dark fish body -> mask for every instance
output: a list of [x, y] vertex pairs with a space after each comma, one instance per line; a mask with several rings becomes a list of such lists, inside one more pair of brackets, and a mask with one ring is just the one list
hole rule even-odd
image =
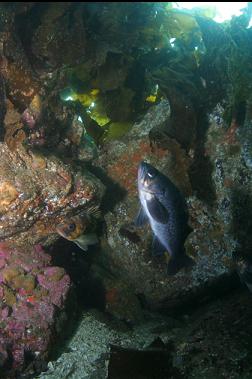
[[180, 269], [193, 263], [193, 260], [185, 254], [184, 244], [187, 237], [191, 230], [188, 224], [188, 214], [185, 200], [180, 192], [174, 184], [165, 176], [152, 166], [144, 162], [139, 165], [138, 174], [138, 184], [139, 196], [141, 204], [141, 208], [138, 216], [136, 222], [139, 226], [148, 220], [154, 234], [153, 246], [154, 254], [160, 254], [166, 251], [170, 254], [171, 258], [168, 265], [168, 274], [173, 275], [177, 273]]

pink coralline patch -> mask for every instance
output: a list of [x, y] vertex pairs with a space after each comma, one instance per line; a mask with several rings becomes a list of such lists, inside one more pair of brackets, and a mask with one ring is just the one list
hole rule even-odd
[[[37, 245], [34, 250], [28, 251], [21, 251], [11, 248], [4, 244], [0, 244], [0, 262], [7, 263], [0, 265], [0, 320], [1, 324], [0, 331], [0, 372], [5, 369], [5, 361], [12, 362], [12, 368], [4, 371], [7, 377], [11, 377], [23, 370], [26, 365], [25, 357], [27, 352], [35, 358], [38, 353], [40, 357], [45, 356], [50, 349], [50, 345], [55, 337], [56, 331], [54, 327], [58, 316], [63, 309], [69, 293], [70, 285], [70, 278], [62, 268], [49, 266], [52, 258], [44, 251], [41, 245]], [[28, 286], [32, 283], [32, 290]]]
[[43, 287], [49, 291], [52, 304], [57, 305], [55, 306], [61, 307], [64, 302], [65, 298], [64, 297], [64, 292], [65, 294], [64, 288], [69, 288], [70, 284], [70, 279], [68, 275], [62, 275], [62, 269], [58, 267], [49, 267], [45, 269], [44, 274], [41, 274], [37, 276], [38, 283]]
[[39, 262], [44, 264], [42, 265], [46, 265], [50, 263], [51, 261], [51, 256], [50, 256], [47, 254], [45, 254], [43, 249], [41, 245], [37, 244], [39, 245], [35, 245], [34, 252], [34, 258]]
[[[19, 266], [20, 267], [27, 272], [34, 271], [41, 268], [41, 267], [48, 266], [51, 262], [51, 256], [47, 254], [46, 255], [44, 251], [39, 248], [34, 248], [34, 250], [32, 256], [28, 252], [28, 255], [26, 251], [21, 251], [16, 249], [12, 249], [11, 252], [12, 260], [15, 260], [15, 265]], [[6, 256], [7, 252], [6, 254], [5, 252], [5, 258]]]
[[[3, 319], [7, 318], [9, 316], [10, 312], [10, 308], [8, 307], [4, 307], [1, 311], [1, 313], [0, 318]], [[0, 295], [1, 297], [1, 293]]]
[[51, 280], [55, 280], [55, 278], [58, 279], [62, 278], [63, 274], [64, 274], [64, 270], [58, 267], [47, 267], [44, 271], [44, 275], [48, 277]]
[[[38, 301], [32, 304], [28, 303], [23, 303], [17, 306], [13, 310], [13, 316], [18, 324], [9, 324], [8, 326], [10, 330], [14, 330], [15, 333], [18, 333], [19, 329], [22, 332], [21, 338], [26, 338], [26, 335], [32, 335], [31, 331], [33, 331], [35, 335], [40, 335], [40, 330], [48, 331], [47, 330], [51, 324], [52, 325], [55, 320], [55, 310], [56, 312], [55, 306], [47, 301]], [[26, 331], [24, 335], [23, 332], [24, 326]], [[15, 328], [20, 328], [16, 329]]]
[[0, 242], [0, 258], [4, 258], [10, 253], [10, 249], [8, 245], [9, 244], [7, 244], [4, 242]]
[[36, 120], [33, 114], [27, 109], [23, 112], [22, 119], [23, 123], [28, 127], [31, 129], [35, 128]]

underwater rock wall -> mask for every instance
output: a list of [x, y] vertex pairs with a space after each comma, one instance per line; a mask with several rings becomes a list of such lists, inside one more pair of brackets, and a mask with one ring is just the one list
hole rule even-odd
[[215, 184], [217, 201], [216, 206], [216, 214], [222, 222], [223, 228], [223, 234], [230, 242], [233, 246], [233, 258], [236, 263], [238, 268], [246, 262], [250, 262], [251, 258], [251, 216], [252, 212], [251, 203], [251, 193], [252, 189], [251, 180], [250, 153], [251, 148], [250, 127], [251, 122], [250, 107], [248, 106], [245, 112], [245, 122], [241, 124], [235, 118], [228, 129], [222, 117], [224, 111], [219, 105], [211, 115], [210, 120], [210, 126], [206, 146], [206, 150], [213, 164], [213, 179]]
[[[87, 148], [83, 153], [83, 146], [74, 148], [80, 144], [83, 130], [76, 122], [77, 117], [72, 109], [67, 110], [61, 102], [58, 91], [47, 90], [48, 71], [41, 69], [35, 57], [36, 53], [42, 57], [48, 49], [48, 35], [56, 26], [52, 21], [62, 15], [70, 5], [61, 6], [51, 5], [55, 12], [51, 19], [46, 13], [45, 19], [34, 34], [32, 52], [27, 50], [23, 43], [29, 35], [20, 29], [18, 19], [22, 23], [33, 7], [34, 3], [6, 4], [1, 5], [0, 18], [0, 205], [0, 304], [1, 320], [0, 343], [0, 376], [9, 378], [20, 375], [23, 370], [35, 361], [38, 367], [42, 367], [67, 320], [67, 304], [74, 301], [70, 280], [63, 268], [53, 265], [51, 256], [43, 250], [42, 245], [48, 247], [60, 237], [56, 231], [57, 225], [75, 215], [85, 213], [88, 207], [99, 206], [104, 190], [103, 184], [84, 167], [72, 162], [71, 158], [82, 154], [81, 160], [89, 160], [91, 154]], [[62, 49], [65, 44], [67, 31], [62, 22], [59, 32], [62, 43], [59, 51], [53, 46], [53, 58], [60, 51], [66, 56]], [[76, 29], [70, 39], [76, 41]], [[83, 55], [83, 50], [76, 46], [79, 55]], [[78, 34], [83, 47], [83, 36]], [[71, 56], [75, 61], [78, 57], [73, 57], [71, 48]], [[57, 60], [57, 64], [64, 63]], [[44, 39], [45, 45], [40, 42]]]
[[196, 378], [251, 378], [252, 369], [249, 357], [251, 353], [251, 293], [234, 292], [224, 299], [219, 299], [201, 308], [189, 313], [179, 312], [176, 316], [170, 317], [153, 314], [147, 314], [145, 319], [133, 328], [125, 328], [125, 324], [114, 324], [102, 313], [93, 310], [83, 313], [78, 329], [74, 332], [72, 337], [67, 343], [67, 347], [62, 355], [57, 359], [50, 362], [47, 371], [39, 375], [38, 379], [65, 379], [68, 375], [74, 379], [85, 378], [99, 378], [120, 379], [133, 377], [139, 379], [143, 378], [150, 379], [154, 377], [161, 379], [170, 377], [191, 379]]
[[65, 165], [62, 161], [53, 156], [47, 157], [41, 154], [27, 151], [24, 149], [19, 149], [12, 153], [5, 144], [1, 144], [0, 149], [0, 210], [1, 214], [0, 227], [0, 239], [6, 242], [8, 241], [15, 245], [31, 246], [42, 241], [44, 245], [49, 245], [57, 239], [56, 226], [63, 220], [75, 214], [84, 211], [92, 204], [97, 204], [102, 197], [103, 187], [99, 180], [87, 172], [84, 173], [79, 170], [73, 170], [69, 165]]
[[[70, 298], [70, 278], [61, 268], [55, 267], [43, 249], [36, 250], [37, 243], [49, 248], [58, 238], [57, 225], [86, 214], [93, 206], [102, 208], [104, 227], [100, 232], [100, 248], [94, 256], [89, 275], [101, 281], [104, 292], [104, 310], [116, 317], [131, 323], [141, 321], [145, 309], [168, 311], [182, 305], [211, 298], [213, 289], [219, 293], [228, 291], [233, 281], [232, 273], [251, 257], [251, 94], [251, 6], [247, 7], [242, 14], [225, 26], [217, 24], [207, 12], [181, 12], [173, 8], [172, 3], [21, 3], [0, 4], [0, 273], [0, 306], [4, 331], [0, 332], [0, 366], [9, 376], [17, 374], [39, 355], [46, 357], [51, 348], [58, 320], [65, 315], [64, 307]], [[196, 263], [190, 270], [181, 270], [175, 277], [168, 277], [166, 271], [169, 256], [151, 257], [152, 234], [149, 226], [138, 230], [132, 224], [139, 207], [137, 188], [137, 167], [142, 160], [146, 160], [168, 176], [178, 187], [186, 198], [192, 230], [185, 243], [186, 252]], [[47, 321], [41, 317], [43, 308], [48, 313]], [[103, 374], [107, 368], [102, 360]], [[38, 328], [34, 327], [39, 317]]]
[[[211, 290], [211, 286], [216, 284], [234, 271], [234, 265], [232, 257], [236, 247], [235, 239], [224, 231], [231, 227], [231, 219], [224, 223], [222, 214], [217, 213], [219, 199], [211, 206], [198, 198], [190, 180], [190, 168], [193, 163], [193, 152], [188, 156], [176, 140], [169, 137], [163, 133], [163, 127], [169, 118], [169, 104], [164, 101], [149, 111], [140, 123], [134, 125], [130, 133], [118, 142], [112, 142], [104, 146], [103, 151], [96, 164], [104, 168], [106, 174], [118, 184], [118, 188], [108, 189], [108, 194], [106, 198], [106, 207], [112, 206], [105, 216], [107, 228], [107, 237], [111, 250], [107, 250], [107, 259], [115, 262], [116, 266], [121, 272], [121, 278], [130, 283], [130, 288], [149, 306], [157, 309], [172, 308], [191, 298], [191, 301], [198, 296], [203, 296], [207, 289]], [[165, 174], [175, 183], [187, 199], [191, 226], [194, 230], [188, 237], [186, 243], [186, 251], [196, 261], [191, 270], [182, 270], [173, 277], [168, 277], [166, 272], [167, 262], [167, 257], [152, 257], [151, 253], [152, 233], [149, 225], [138, 230], [132, 224], [137, 214], [139, 207], [139, 202], [137, 190], [137, 168], [141, 160], [145, 160]], [[215, 185], [216, 174], [214, 170], [213, 175], [214, 186], [218, 192], [218, 198], [225, 191], [225, 187], [217, 187], [218, 181]], [[211, 140], [213, 148], [221, 148], [224, 143]], [[113, 205], [115, 197], [119, 198], [121, 193], [122, 200]], [[209, 133], [211, 133], [214, 126], [210, 126]], [[215, 160], [206, 150], [209, 158]], [[230, 158], [225, 156], [225, 162]]]

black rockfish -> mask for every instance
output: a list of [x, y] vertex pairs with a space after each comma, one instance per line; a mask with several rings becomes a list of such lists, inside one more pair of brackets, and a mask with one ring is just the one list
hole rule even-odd
[[182, 195], [175, 185], [170, 180], [151, 165], [145, 162], [141, 162], [138, 169], [138, 188], [141, 207], [135, 222], [136, 226], [140, 226], [149, 221], [154, 234], [153, 245], [153, 252], [155, 255], [163, 253], [166, 251], [170, 254], [171, 258], [168, 264], [167, 273], [170, 275], [174, 275], [182, 268], [193, 264], [194, 262], [191, 258], [187, 256], [185, 252], [184, 243], [188, 235], [192, 231], [188, 224], [188, 214], [185, 201]]

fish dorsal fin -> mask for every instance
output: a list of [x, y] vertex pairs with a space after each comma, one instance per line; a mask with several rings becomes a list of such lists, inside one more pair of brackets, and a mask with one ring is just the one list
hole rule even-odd
[[86, 212], [89, 215], [91, 215], [96, 218], [100, 218], [101, 216], [101, 211], [99, 207], [100, 206], [94, 205], [93, 205], [89, 207]]
[[148, 218], [142, 206], [141, 206], [137, 215], [135, 219], [134, 223], [136, 227], [140, 227], [147, 223], [148, 219]]
[[158, 199], [154, 196], [153, 196], [148, 200], [146, 201], [146, 205], [149, 212], [151, 216], [156, 222], [160, 223], [165, 224], [168, 222], [169, 218], [169, 214], [167, 210]]

